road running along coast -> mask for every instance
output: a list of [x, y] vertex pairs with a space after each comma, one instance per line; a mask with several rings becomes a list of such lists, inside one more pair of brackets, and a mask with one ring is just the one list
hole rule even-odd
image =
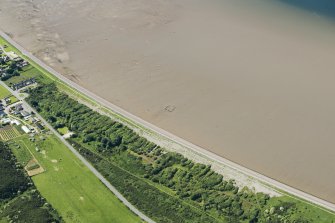
[[271, 186], [275, 189], [278, 189], [317, 205], [335, 212], [335, 204], [329, 202], [307, 193], [287, 185], [240, 165], [204, 149], [166, 131], [130, 113], [87, 90], [76, 83], [68, 79], [50, 67], [26, 50], [0, 29], [0, 35], [8, 42], [20, 51], [24, 55], [28, 57], [44, 69], [74, 89], [95, 101], [99, 104], [110, 109], [114, 112], [134, 122], [151, 131], [180, 145], [190, 149], [199, 154], [206, 157], [211, 160], [215, 161], [244, 174]]
[[139, 210], [128, 201], [114, 186], [95, 169], [83, 156], [56, 131], [42, 116], [37, 113], [37, 111], [21, 98], [19, 94], [7, 86], [4, 82], [0, 81], [0, 85], [4, 86], [7, 89], [16, 97], [17, 97], [24, 106], [34, 112], [35, 114], [45, 125], [48, 128], [60, 139], [62, 143], [66, 145], [71, 152], [73, 152], [76, 157], [80, 159], [85, 166], [107, 187], [119, 200], [135, 214], [141, 218], [143, 220], [148, 223], [157, 223], [151, 219]]

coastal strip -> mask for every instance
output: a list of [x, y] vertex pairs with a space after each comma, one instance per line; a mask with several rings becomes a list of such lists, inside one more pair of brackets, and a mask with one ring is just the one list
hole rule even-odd
[[[188, 158], [198, 160], [204, 159], [211, 163], [217, 163], [219, 167], [223, 166], [235, 171], [238, 175], [243, 174], [246, 178], [250, 179], [253, 183], [257, 182], [263, 185], [263, 186], [280, 194], [279, 190], [281, 190], [322, 207], [330, 210], [335, 211], [335, 204], [331, 203], [284, 184], [242, 166], [206, 150], [174, 135], [134, 115], [111, 103], [87, 90], [63, 76], [53, 69], [45, 64], [14, 41], [7, 35], [4, 32], [0, 31], [0, 35], [20, 51], [24, 55], [32, 60], [44, 69], [66, 84], [87, 97], [114, 112], [126, 120], [129, 120], [128, 124], [132, 128], [141, 127], [137, 130], [146, 131], [146, 135], [151, 136], [156, 135], [153, 137], [148, 137], [149, 139], [159, 139], [157, 144], [167, 143], [171, 146], [165, 148], [172, 150], [175, 148], [183, 149], [192, 153], [191, 158], [189, 153], [184, 153], [184, 155], [188, 154]], [[180, 149], [175, 152], [183, 153]]]

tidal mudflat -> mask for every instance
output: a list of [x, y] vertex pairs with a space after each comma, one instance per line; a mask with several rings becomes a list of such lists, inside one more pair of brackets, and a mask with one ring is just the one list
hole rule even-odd
[[329, 201], [335, 202], [335, 162], [335, 119], [334, 84], [335, 28], [332, 22], [319, 16], [280, 3], [261, 0], [246, 1], [238, 0], [207, 1], [191, 0], [144, 0], [112, 1], [102, 0], [93, 1], [83, 0], [62, 1], [42, 0], [27, 1], [15, 0], [0, 0], [0, 28], [11, 35], [16, 41], [63, 74], [100, 96], [158, 126], [224, 157], [275, 179]]

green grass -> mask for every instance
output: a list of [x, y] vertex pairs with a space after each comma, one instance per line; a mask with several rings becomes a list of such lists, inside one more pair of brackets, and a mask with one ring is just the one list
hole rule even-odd
[[6, 88], [1, 85], [0, 86], [0, 100], [1, 100], [10, 95], [12, 94], [6, 89]]
[[[268, 210], [270, 210], [272, 206], [273, 207], [279, 207], [286, 203], [294, 203], [295, 207], [293, 212], [291, 214], [292, 218], [298, 219], [299, 217], [303, 216], [304, 219], [309, 221], [310, 222], [315, 222], [316, 218], [318, 222], [335, 222], [335, 216], [333, 212], [326, 210], [315, 205], [309, 203], [302, 200], [300, 200], [284, 195], [286, 196], [276, 197], [272, 198], [267, 205]], [[275, 209], [278, 211], [278, 208]]]
[[12, 95], [12, 96], [9, 97], [10, 101], [10, 103], [8, 104], [13, 104], [19, 101], [16, 97]]
[[11, 52], [9, 51], [18, 52], [11, 44], [7, 43], [8, 42], [1, 37], [0, 39], [0, 43], [2, 46], [7, 45], [7, 48], [3, 49], [7, 52]]
[[60, 134], [64, 135], [68, 133], [69, 131], [67, 127], [62, 127], [64, 128], [58, 128], [57, 130]]
[[6, 219], [0, 219], [0, 223], [7, 223], [10, 222]]
[[[28, 148], [46, 171], [43, 173], [32, 178], [37, 188], [40, 192], [53, 206], [60, 214], [66, 222], [141, 222], [141, 220], [123, 205], [96, 177], [70, 150], [54, 136], [46, 136], [46, 140], [42, 141], [37, 137], [35, 142], [31, 142], [26, 135], [15, 140], [15, 142], [21, 146], [21, 149]], [[18, 149], [13, 149], [14, 153], [21, 162], [28, 159], [26, 153], [15, 151]], [[40, 152], [36, 152], [35, 147], [40, 148]]]
[[29, 150], [26, 147], [21, 138], [23, 137], [14, 141], [13, 139], [9, 144], [9, 146], [13, 153], [17, 159], [21, 164], [22, 166], [26, 166], [26, 165], [33, 157]]

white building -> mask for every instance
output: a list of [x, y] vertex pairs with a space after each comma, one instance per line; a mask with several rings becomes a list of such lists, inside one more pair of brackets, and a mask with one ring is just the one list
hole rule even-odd
[[12, 124], [20, 125], [21, 124], [18, 120], [14, 119], [11, 121], [11, 125]]
[[11, 119], [9, 118], [5, 118], [1, 119], [1, 121], [3, 124], [7, 124], [11, 123]]
[[29, 133], [31, 132], [27, 127], [23, 125], [21, 128], [24, 132], [28, 134]]
[[18, 56], [15, 52], [11, 51], [12, 52], [7, 52], [7, 54], [12, 60], [18, 58]]

